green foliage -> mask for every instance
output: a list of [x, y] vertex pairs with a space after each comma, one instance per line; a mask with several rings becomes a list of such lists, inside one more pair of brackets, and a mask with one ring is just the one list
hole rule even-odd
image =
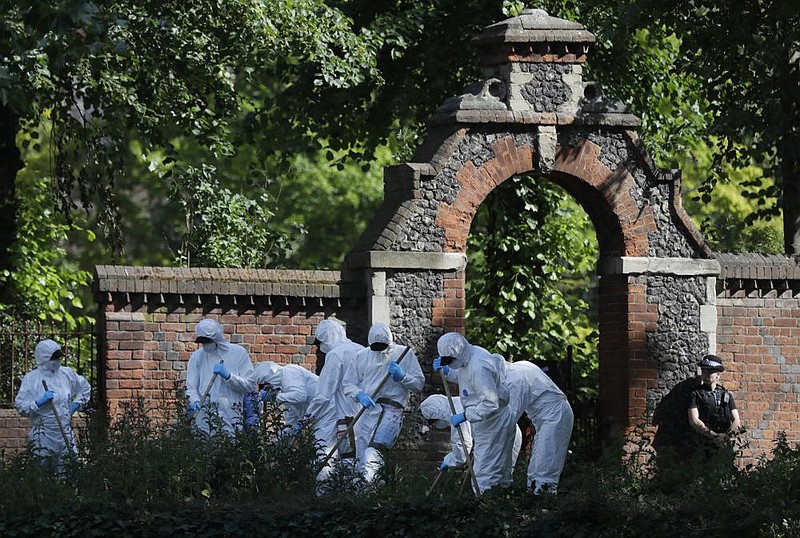
[[398, 461], [387, 485], [365, 488], [361, 486], [318, 497], [314, 486], [315, 452], [309, 435], [289, 444], [274, 437], [281, 425], [265, 415], [260, 434], [194, 436], [185, 417], [161, 423], [146, 418], [146, 405], [140, 399], [130, 402], [104, 438], [83, 431], [83, 450], [59, 478], [25, 452], [4, 457], [0, 466], [0, 487], [15, 494], [0, 498], [0, 532], [4, 536], [60, 535], [65, 537], [119, 534], [127, 536], [210, 536], [251, 534], [261, 536], [433, 536], [442, 534], [465, 537], [561, 536], [565, 537], [674, 536], [793, 536], [800, 520], [799, 486], [800, 446], [790, 446], [784, 435], [777, 439], [773, 457], [738, 471], [724, 458], [689, 458], [667, 471], [654, 466], [646, 442], [624, 452], [617, 442], [598, 459], [590, 461], [568, 460], [557, 497], [531, 497], [520, 478], [509, 491], [489, 491], [478, 501], [468, 493], [458, 494], [462, 475], [449, 470], [436, 490], [428, 493], [430, 476], [418, 475]]
[[[203, 165], [199, 168], [189, 166], [174, 173], [172, 195], [182, 210], [185, 224], [184, 238], [176, 260], [182, 266], [265, 268], [275, 259], [286, 259], [292, 247], [288, 242], [289, 230], [284, 230], [272, 223], [274, 213], [270, 197], [263, 192], [259, 199], [252, 199], [241, 193], [235, 193], [224, 187], [217, 177], [216, 168], [210, 165]], [[294, 235], [303, 235], [299, 229]]]
[[353, 32], [351, 21], [339, 10], [319, 0], [259, 2], [222, 1], [161, 4], [146, 2], [16, 2], [4, 7], [0, 20], [0, 50], [7, 51], [0, 58], [0, 105], [7, 106], [22, 119], [35, 119], [49, 111], [53, 124], [53, 179], [63, 212], [71, 214], [76, 207], [75, 195], [85, 207], [98, 206], [97, 218], [115, 245], [123, 244], [113, 185], [124, 172], [125, 153], [130, 140], [140, 140], [149, 149], [162, 149], [180, 161], [173, 145], [176, 137], [186, 137], [218, 159], [235, 153], [230, 122], [262, 99], [265, 86], [277, 92], [292, 84], [291, 71], [301, 71], [320, 86], [346, 87], [376, 77], [373, 38], [369, 34]]
[[703, 192], [705, 179], [710, 177], [714, 158], [713, 149], [703, 142], [697, 142], [686, 162], [682, 165], [685, 207], [713, 249], [719, 252], [735, 252], [782, 253], [784, 248], [782, 222], [770, 215], [759, 216], [758, 208], [776, 204], [776, 200], [770, 197], [754, 198], [748, 194], [748, 185], [772, 183], [769, 178], [764, 177], [764, 170], [757, 166], [735, 169], [727, 165], [725, 174], [728, 180], [715, 186], [713, 197]]
[[326, 149], [310, 155], [301, 154], [294, 157], [288, 172], [268, 185], [268, 191], [274, 202], [275, 219], [279, 222], [291, 223], [308, 232], [302, 239], [292, 235], [298, 244], [297, 248], [286, 256], [287, 265], [305, 269], [338, 268], [372, 217], [382, 198], [383, 166], [393, 163], [389, 146], [377, 147], [375, 160], [367, 164], [350, 163], [345, 153]]
[[[91, 281], [91, 274], [77, 266], [68, 255], [67, 249], [70, 238], [80, 234], [88, 241], [94, 241], [94, 233], [75, 224], [69, 224], [53, 210], [53, 196], [46, 178], [41, 175], [40, 161], [32, 161], [29, 166], [19, 172], [17, 186], [20, 202], [16, 240], [11, 250], [13, 270], [5, 269], [0, 276], [0, 281], [10, 289], [13, 299], [9, 304], [0, 304], [0, 313], [19, 321], [34, 320], [63, 323], [69, 330], [88, 320], [87, 315], [75, 312], [85, 312], [85, 305], [79, 291], [88, 287]], [[21, 143], [24, 147], [33, 149], [45, 135], [36, 129]]]
[[[581, 378], [593, 377], [596, 369], [597, 341], [596, 315], [588, 306], [595, 301], [589, 276], [597, 255], [597, 244], [588, 218], [578, 205], [561, 189], [547, 182], [517, 176], [500, 185], [484, 203], [474, 221], [469, 238], [469, 258], [467, 281], [468, 327], [469, 337], [504, 355], [508, 360], [542, 360], [565, 359], [568, 346], [573, 346]], [[584, 379], [582, 384], [594, 387], [596, 379]]]

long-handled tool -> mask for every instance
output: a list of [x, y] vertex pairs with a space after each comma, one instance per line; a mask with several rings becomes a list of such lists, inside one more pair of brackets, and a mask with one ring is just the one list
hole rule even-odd
[[[214, 373], [208, 383], [203, 393], [199, 402], [199, 407], [202, 407], [205, 401], [208, 397], [213, 386], [219, 374]], [[200, 414], [195, 412], [190, 418], [190, 420]], [[223, 364], [225, 359], [220, 359], [219, 364]]]
[[[74, 449], [67, 435], [66, 431], [56, 407], [54, 400], [50, 399], [49, 402], [51, 409], [53, 412], [60, 431], [64, 440], [66, 449], [70, 452], [74, 452]], [[45, 391], [49, 390], [46, 380], [42, 380], [42, 384]]]
[[[470, 477], [470, 473], [465, 473], [461, 482], [461, 484], [459, 488], [459, 495], [463, 494], [464, 489]], [[474, 459], [474, 449], [469, 451], [469, 455], [468, 455], [470, 459]]]
[[[200, 406], [202, 406], [209, 395], [212, 388], [219, 374], [218, 373], [214, 373], [208, 383], [202, 395], [200, 402]], [[224, 359], [220, 359], [219, 363], [220, 365], [224, 364]]]
[[441, 478], [444, 474], [444, 469], [439, 468], [430, 487], [426, 493], [426, 497], [429, 497], [433, 492]]
[[[466, 461], [469, 474], [473, 482], [475, 494], [479, 499], [481, 495], [476, 476], [474, 472], [471, 452], [466, 453]], [[439, 370], [444, 388], [448, 401], [452, 415], [456, 415], [456, 410], [447, 379], [446, 378], [443, 370]], [[459, 424], [456, 429], [457, 429], [462, 446], [465, 451], [467, 450], [464, 434], [461, 428], [461, 424]]]
[[[339, 437], [336, 443], [319, 465], [319, 470], [323, 469], [336, 452], [338, 448], [345, 438], [349, 437], [355, 425], [364, 413], [368, 407], [362, 407], [353, 419], [348, 426], [347, 430], [343, 436]], [[384, 385], [388, 380], [391, 374], [387, 372], [384, 376], [376, 389], [372, 392], [371, 399], [374, 401]], [[396, 362], [397, 362], [398, 366], [410, 349], [410, 345], [406, 347]]]

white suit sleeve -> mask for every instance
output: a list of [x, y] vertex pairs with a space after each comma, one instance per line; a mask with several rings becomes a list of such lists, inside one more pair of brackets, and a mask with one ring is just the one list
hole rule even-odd
[[[45, 391], [39, 382], [39, 377], [32, 372], [24, 376], [15, 400], [15, 406], [20, 415], [27, 417], [38, 411], [38, 407], [34, 401]], [[40, 385], [37, 388], [37, 383]]]
[[255, 375], [253, 366], [249, 356], [244, 348], [238, 347], [239, 354], [236, 358], [236, 368], [228, 368], [231, 375], [229, 379], [225, 381], [227, 385], [235, 391], [244, 394], [257, 390], [255, 379]]
[[197, 364], [199, 360], [198, 351], [195, 351], [190, 358], [187, 369], [186, 386], [186, 393], [190, 406], [196, 402], [200, 402], [201, 396], [200, 379], [200, 372]]
[[400, 366], [405, 370], [405, 375], [399, 382], [407, 389], [414, 392], [421, 392], [424, 386], [425, 379], [417, 358], [413, 351], [409, 351], [404, 358]]
[[487, 364], [482, 364], [474, 377], [474, 384], [473, 391], [477, 394], [481, 395], [476, 405], [468, 407], [465, 411], [465, 417], [471, 422], [477, 422], [483, 420], [499, 409], [500, 405], [498, 391], [498, 386], [492, 369]]
[[82, 376], [70, 369], [70, 392], [72, 395], [72, 402], [79, 404], [82, 407], [88, 403], [91, 395], [91, 388], [87, 380]]
[[342, 389], [345, 395], [355, 400], [358, 393], [362, 391], [360, 384], [360, 380], [358, 372], [355, 365], [361, 358], [360, 353], [353, 362], [352, 360], [345, 370], [342, 380]]

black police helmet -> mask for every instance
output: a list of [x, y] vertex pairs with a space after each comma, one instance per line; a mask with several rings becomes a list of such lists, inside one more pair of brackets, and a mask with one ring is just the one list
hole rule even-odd
[[699, 363], [700, 368], [705, 371], [720, 372], [724, 371], [724, 367], [720, 358], [715, 355], [710, 354], [703, 357]]

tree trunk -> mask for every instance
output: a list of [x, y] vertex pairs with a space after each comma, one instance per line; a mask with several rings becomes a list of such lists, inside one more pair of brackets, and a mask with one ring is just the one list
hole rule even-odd
[[[7, 106], [0, 105], [0, 274], [11, 267], [10, 249], [15, 240], [17, 229], [17, 218], [16, 177], [23, 164], [20, 158], [20, 152], [16, 144], [16, 137], [19, 120], [18, 116]], [[0, 303], [8, 302], [10, 298], [8, 287], [0, 280]]]
[[789, 144], [783, 142], [781, 154], [782, 166], [783, 195], [782, 204], [785, 253], [789, 255], [800, 255], [800, 174], [798, 170], [798, 164], [797, 151], [793, 148], [788, 148]]
[[[784, 224], [784, 237], [785, 253], [789, 255], [800, 255], [800, 96], [797, 91], [800, 86], [800, 56], [796, 55], [784, 65], [779, 74], [782, 117], [782, 132], [777, 147], [780, 160], [783, 192], [782, 205]], [[789, 50], [784, 57], [789, 58]]]

